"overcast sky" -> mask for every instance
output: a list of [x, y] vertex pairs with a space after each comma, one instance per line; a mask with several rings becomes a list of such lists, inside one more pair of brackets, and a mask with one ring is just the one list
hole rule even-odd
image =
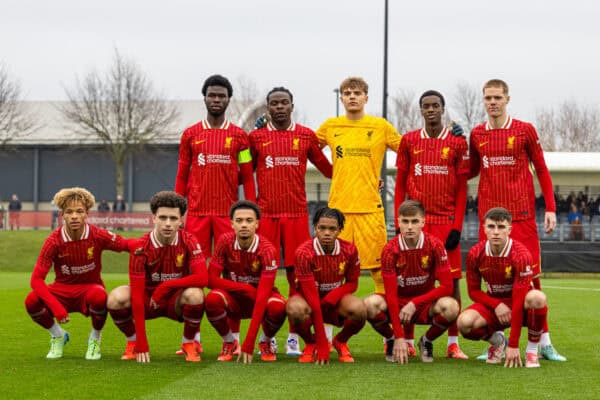
[[[94, 1], [56, 0], [50, 1], [0, 0], [0, 60], [21, 83], [26, 100], [60, 100], [65, 98], [63, 85], [72, 85], [75, 77], [95, 68], [102, 70], [109, 65], [115, 47], [124, 55], [135, 60], [169, 99], [200, 100], [202, 81], [211, 73], [221, 73], [234, 80], [242, 75], [254, 80], [263, 94], [274, 86], [285, 85], [295, 94], [296, 107], [305, 122], [314, 129], [326, 118], [335, 114], [335, 89], [343, 78], [353, 74], [364, 77], [371, 86], [368, 113], [381, 114], [383, 58], [383, 0], [304, 0], [298, 1], [244, 0], [196, 1], [112, 0]], [[418, 93], [434, 88], [445, 94], [450, 107], [455, 84], [462, 80], [479, 86], [487, 79], [497, 77], [507, 80], [511, 88], [510, 114], [533, 121], [536, 109], [557, 104], [571, 98], [600, 107], [600, 22], [600, 8], [594, 0], [508, 0], [500, 1], [452, 0], [409, 1], [389, 0], [389, 95], [401, 88]]]

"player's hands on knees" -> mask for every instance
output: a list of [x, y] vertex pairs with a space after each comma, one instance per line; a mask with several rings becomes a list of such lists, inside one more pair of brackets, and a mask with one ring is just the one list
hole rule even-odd
[[155, 308], [155, 310], [159, 308], [159, 304], [153, 299], [155, 298], [151, 298], [150, 301], [150, 305], [154, 310]]
[[506, 367], [511, 368], [522, 367], [522, 361], [520, 356], [520, 352], [518, 348], [508, 347], [506, 349], [505, 358], [505, 362], [504, 367]]
[[70, 320], [68, 314], [66, 315], [56, 319], [59, 324], [64, 324], [69, 322]]
[[546, 233], [550, 233], [554, 231], [557, 222], [556, 213], [552, 212], [545, 212], [544, 224], [545, 232]]
[[149, 352], [143, 352], [139, 353], [136, 353], [136, 361], [139, 363], [149, 363], [150, 361], [150, 356]]
[[238, 357], [237, 362], [242, 362], [245, 364], [253, 363], [252, 362], [253, 358], [253, 354], [243, 352], [242, 351]]
[[494, 310], [497, 317], [499, 321], [502, 325], [506, 326], [510, 325], [511, 319], [511, 308], [509, 308], [506, 304], [502, 303], [500, 303]]
[[416, 310], [416, 307], [412, 301], [411, 301], [405, 305], [400, 311], [400, 322], [403, 324], [409, 324]]
[[394, 360], [400, 364], [408, 364], [408, 348], [407, 344], [403, 338], [397, 338], [394, 340], [393, 351], [393, 356]]

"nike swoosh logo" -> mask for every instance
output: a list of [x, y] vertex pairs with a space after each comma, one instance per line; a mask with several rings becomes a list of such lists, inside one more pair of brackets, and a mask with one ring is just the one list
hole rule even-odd
[[343, 133], [337, 133], [339, 134], [334, 134], [334, 137], [338, 137], [344, 135]]
[[449, 270], [453, 273], [461, 270], [458, 268], [454, 269]]
[[270, 142], [266, 142], [261, 145], [264, 147], [265, 147], [273, 143], [271, 142], [273, 141], [268, 141]]
[[321, 270], [321, 268], [317, 268], [319, 269], [314, 269], [313, 272], [317, 272]]
[[63, 258], [69, 255], [68, 253], [66, 254], [59, 254], [58, 256], [59, 260], [61, 258]]
[[199, 140], [194, 142], [194, 144], [199, 144], [203, 143], [207, 141], [207, 139], [203, 139], [205, 140]]
[[158, 263], [159, 259], [157, 259], [151, 262], [148, 262], [148, 265], [151, 266], [152, 266]]
[[487, 140], [486, 142], [483, 142], [479, 143], [479, 147], [482, 147], [488, 144]]
[[413, 154], [419, 154], [425, 151], [426, 150], [413, 150]]
[[489, 270], [489, 268], [483, 268], [485, 269], [481, 269], [478, 271], [483, 272]]

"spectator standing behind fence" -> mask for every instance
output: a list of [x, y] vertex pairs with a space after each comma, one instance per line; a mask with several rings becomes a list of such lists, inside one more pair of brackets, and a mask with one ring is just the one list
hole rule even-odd
[[101, 201], [98, 205], [98, 212], [102, 213], [106, 213], [110, 211], [110, 207], [107, 201], [108, 200], [101, 200]]
[[572, 203], [571, 206], [571, 210], [568, 215], [568, 221], [571, 227], [570, 232], [570, 240], [583, 240], [583, 228], [582, 224], [583, 216], [579, 210], [576, 204]]
[[20, 200], [16, 194], [12, 194], [11, 199], [8, 206], [9, 214], [9, 220], [10, 228], [12, 231], [15, 227], [18, 231], [20, 226], [19, 220], [20, 218], [20, 212], [22, 208], [22, 205]]
[[0, 197], [0, 229], [3, 229], [4, 227], [4, 207], [2, 203], [2, 199]]
[[[115, 213], [123, 213], [125, 212], [127, 207], [122, 195], [118, 194], [116, 199], [114, 203], [113, 204], [112, 211]], [[123, 230], [123, 226], [119, 224], [116, 224], [116, 229], [119, 230]]]
[[[595, 201], [590, 201], [590, 211], [589, 216], [590, 214], [589, 223], [591, 224], [593, 223], [593, 219], [595, 215], [600, 215], [600, 195], [598, 195]], [[0, 209], [0, 214], [1, 212], [1, 207]]]

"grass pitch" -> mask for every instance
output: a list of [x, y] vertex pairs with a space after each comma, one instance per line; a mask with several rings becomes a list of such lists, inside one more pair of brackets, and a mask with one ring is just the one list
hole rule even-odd
[[[180, 342], [182, 325], [167, 319], [150, 320], [147, 325], [152, 362], [146, 365], [119, 360], [126, 340], [109, 319], [103, 333], [101, 361], [84, 360], [90, 321], [78, 314], [71, 314], [72, 320], [64, 327], [71, 333], [71, 342], [66, 345], [64, 359], [52, 361], [44, 359], [49, 347], [49, 334], [31, 321], [24, 308], [23, 301], [29, 290], [29, 274], [48, 231], [0, 232], [0, 288], [2, 295], [0, 326], [0, 396], [5, 399], [43, 398], [60, 399], [138, 399], [186, 398], [221, 399], [235, 398], [300, 399], [368, 399], [372, 398], [459, 399], [505, 399], [509, 398], [586, 399], [598, 398], [600, 369], [600, 347], [596, 338], [600, 323], [597, 310], [600, 306], [600, 280], [566, 279], [546, 279], [541, 283], [548, 296], [551, 332], [554, 346], [570, 360], [564, 363], [543, 361], [540, 369], [507, 369], [474, 360], [486, 347], [486, 343], [460, 339], [462, 348], [473, 359], [466, 361], [445, 359], [446, 334], [434, 343], [434, 364], [422, 364], [418, 358], [403, 366], [384, 362], [381, 339], [368, 325], [348, 343], [357, 362], [351, 365], [338, 363], [335, 353], [329, 366], [299, 365], [296, 358], [282, 354], [287, 333], [287, 324], [278, 335], [280, 354], [277, 362], [266, 364], [257, 360], [251, 365], [216, 362], [221, 341], [205, 318], [202, 323], [203, 359], [201, 363], [188, 363], [174, 353]], [[108, 290], [126, 282], [127, 255], [105, 252], [104, 277]], [[363, 296], [373, 290], [370, 278], [362, 277], [358, 295]], [[523, 330], [520, 348], [523, 352], [527, 333]], [[285, 291], [285, 278], [280, 276], [277, 284]], [[424, 332], [425, 327], [416, 327], [416, 339]]]

